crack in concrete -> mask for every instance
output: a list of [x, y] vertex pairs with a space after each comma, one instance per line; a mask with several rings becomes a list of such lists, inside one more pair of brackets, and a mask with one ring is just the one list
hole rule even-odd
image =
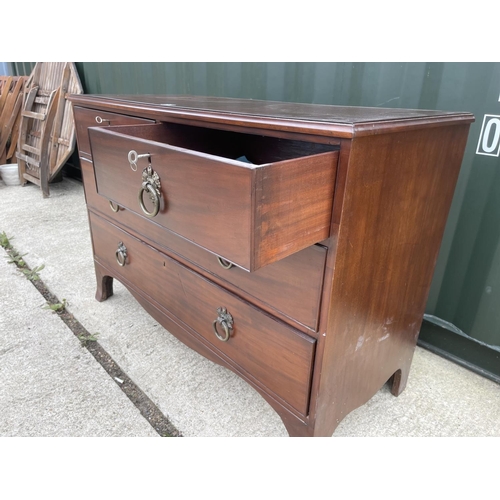
[[0, 349], [0, 356], [2, 356], [15, 349], [16, 346], [11, 346], [13, 347], [9, 347], [2, 349]]
[[[96, 340], [85, 340], [93, 337], [85, 328], [65, 307], [64, 308], [55, 312], [72, 332], [80, 341], [83, 347], [87, 349], [129, 399], [158, 434], [163, 437], [182, 437], [182, 433], [177, 429], [153, 402], [132, 380], [120, 367]], [[35, 280], [31, 280], [24, 273], [26, 277], [50, 305], [60, 304], [61, 302], [47, 287], [39, 277]], [[2, 247], [11, 258], [18, 252], [11, 245]], [[21, 266], [18, 262], [13, 262], [19, 270], [32, 271], [24, 261]], [[5, 354], [16, 346], [0, 350], [0, 356]]]

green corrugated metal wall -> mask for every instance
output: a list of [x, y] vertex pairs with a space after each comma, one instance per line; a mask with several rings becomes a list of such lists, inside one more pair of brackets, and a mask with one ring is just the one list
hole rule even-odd
[[[474, 112], [477, 121], [472, 127], [427, 306], [427, 313], [447, 321], [474, 338], [493, 346], [500, 346], [500, 157], [476, 154], [484, 114], [500, 115], [500, 63], [146, 63], [86, 63], [76, 63], [86, 93], [135, 93], [204, 95], [344, 105], [435, 109]], [[34, 63], [13, 63], [13, 71], [21, 74], [29, 74]], [[495, 137], [495, 127], [491, 126], [491, 138], [485, 143], [490, 150]]]

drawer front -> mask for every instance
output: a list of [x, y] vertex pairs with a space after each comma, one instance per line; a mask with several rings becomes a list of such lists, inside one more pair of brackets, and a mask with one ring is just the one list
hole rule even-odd
[[[302, 414], [307, 414], [315, 340], [288, 327], [253, 307], [170, 258], [95, 215], [90, 213], [91, 230], [96, 260], [115, 273], [118, 278], [122, 277], [125, 284], [131, 284], [146, 294], [207, 341], [236, 365], [238, 369], [251, 376]], [[225, 308], [232, 317], [232, 327], [228, 341], [219, 341], [214, 331], [214, 321], [219, 335], [223, 337], [226, 332], [222, 324], [217, 322], [219, 308]], [[126, 248], [125, 266], [120, 266], [117, 261], [116, 252], [121, 242]]]
[[[131, 127], [90, 128], [89, 132], [98, 193], [145, 218], [150, 214], [157, 223], [207, 250], [248, 271], [253, 271], [327, 238], [329, 234], [338, 151], [333, 151], [260, 165], [252, 164], [164, 143], [184, 144], [182, 139], [172, 134], [168, 125], [157, 124]], [[217, 139], [223, 152], [227, 138], [221, 133]], [[137, 152], [132, 157], [147, 155], [130, 164], [129, 158], [132, 151]], [[212, 145], [201, 144], [201, 150], [213, 149]], [[227, 150], [234, 154], [234, 146], [230, 143]]]
[[120, 125], [126, 125], [150, 123], [155, 123], [151, 120], [143, 119], [114, 113], [106, 112], [74, 106], [75, 125], [77, 138], [77, 143], [79, 152], [89, 155], [91, 154], [90, 145], [88, 134], [88, 128], [102, 126], [102, 127]]
[[174, 253], [205, 271], [220, 282], [227, 282], [237, 287], [250, 296], [249, 300], [274, 313], [282, 313], [289, 322], [297, 322], [311, 330], [316, 331], [318, 326], [323, 277], [327, 251], [323, 246], [313, 245], [279, 261], [264, 267], [251, 274], [235, 266], [228, 269], [221, 268], [216, 256], [163, 228], [154, 222], [144, 220], [129, 210], [119, 209], [116, 213], [111, 210], [108, 199], [97, 195], [92, 163], [82, 159], [81, 164], [87, 204], [90, 208], [99, 211], [119, 224], [139, 233], [158, 246], [163, 247], [166, 251]]

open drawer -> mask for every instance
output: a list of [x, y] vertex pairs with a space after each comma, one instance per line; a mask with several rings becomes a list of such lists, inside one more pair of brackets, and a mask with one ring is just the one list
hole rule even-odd
[[125, 208], [144, 216], [144, 225], [149, 219], [228, 261], [248, 271], [253, 271], [325, 239], [329, 236], [338, 151], [338, 147], [173, 124], [161, 124], [90, 128], [89, 133], [98, 193]]

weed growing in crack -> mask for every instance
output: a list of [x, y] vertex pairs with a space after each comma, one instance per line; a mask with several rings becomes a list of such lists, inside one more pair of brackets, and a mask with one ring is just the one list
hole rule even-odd
[[40, 266], [38, 266], [32, 269], [25, 268], [21, 268], [19, 269], [26, 277], [28, 279], [31, 281], [36, 281], [40, 280], [40, 276], [37, 274], [46, 266], [43, 264]]
[[12, 246], [10, 242], [10, 239], [13, 239], [8, 237], [7, 236], [5, 232], [1, 232], [0, 235], [0, 247], [1, 245], [4, 249], [8, 250], [12, 249]]
[[29, 268], [23, 258], [23, 256], [28, 254], [21, 254], [14, 248], [10, 242], [11, 238], [7, 237], [6, 232], [0, 232], [0, 246], [4, 248], [7, 251], [9, 260], [8, 263], [12, 263], [17, 265], [19, 271], [23, 273], [29, 281], [39, 281], [41, 277], [37, 274], [46, 266], [43, 264], [32, 269]]
[[27, 265], [26, 264], [22, 257], [23, 257], [28, 254], [21, 254], [15, 250], [11, 247], [11, 251], [9, 253], [8, 260], [9, 258], [8, 263], [13, 264], [11, 263], [15, 264], [20, 267], [24, 267]]
[[86, 335], [82, 334], [78, 335], [78, 338], [81, 342], [83, 346], [86, 346], [88, 342], [94, 342], [98, 340], [97, 336], [101, 334], [98, 332], [97, 332], [94, 334]]
[[67, 303], [66, 299], [63, 299], [61, 303], [47, 303], [47, 305], [43, 307], [41, 308], [51, 310], [55, 313], [60, 313], [64, 311], [67, 305]]

